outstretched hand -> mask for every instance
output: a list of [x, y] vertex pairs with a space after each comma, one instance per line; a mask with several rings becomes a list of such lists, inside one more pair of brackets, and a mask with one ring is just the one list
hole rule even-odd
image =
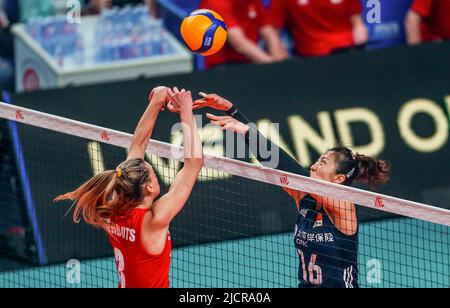
[[170, 88], [163, 86], [159, 86], [154, 88], [151, 92], [149, 96], [149, 103], [154, 104], [163, 111], [165, 107], [165, 105], [171, 101], [171, 97], [173, 94], [172, 90]]
[[229, 101], [216, 94], [208, 94], [201, 92], [198, 94], [203, 98], [198, 100], [194, 101], [193, 109], [200, 109], [205, 107], [209, 107], [217, 110], [226, 111], [230, 110], [233, 106], [233, 104]]
[[248, 132], [249, 128], [249, 126], [239, 121], [232, 117], [228, 116], [217, 116], [207, 113], [207, 117], [210, 121], [212, 124], [220, 126], [222, 130], [227, 130], [244, 135]]
[[172, 91], [170, 92], [170, 96], [171, 100], [170, 101], [167, 105], [167, 109], [172, 112], [177, 113], [179, 113], [183, 111], [187, 111], [192, 112], [193, 106], [193, 101], [191, 92], [184, 89], [183, 88], [180, 92], [177, 87], [174, 87]]

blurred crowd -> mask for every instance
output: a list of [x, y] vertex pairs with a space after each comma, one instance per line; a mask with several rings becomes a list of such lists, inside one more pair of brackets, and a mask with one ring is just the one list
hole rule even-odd
[[[233, 65], [237, 63], [266, 63], [282, 61], [292, 56], [305, 57], [315, 57], [338, 53], [350, 52], [364, 48], [368, 44], [369, 36], [363, 6], [364, 0], [199, 0], [199, 8], [210, 8], [224, 17], [228, 27], [228, 41], [224, 48], [216, 54], [205, 59], [207, 68]], [[13, 42], [10, 31], [11, 24], [18, 22], [26, 22], [33, 18], [49, 16], [59, 13], [66, 14], [68, 0], [0, 0], [0, 89], [13, 90]], [[404, 24], [407, 44], [416, 44], [430, 41], [450, 39], [450, 0], [412, 0], [405, 16]], [[80, 0], [83, 14], [99, 14], [103, 9], [115, 6], [123, 6], [127, 4], [147, 4], [154, 15], [156, 11], [156, 0]]]
[[[230, 0], [226, 1], [208, 0], [202, 0], [199, 8], [207, 8], [217, 11], [227, 22], [229, 36], [227, 45], [217, 54], [206, 59], [206, 66], [209, 68], [243, 62], [265, 63], [280, 61], [285, 59], [292, 55], [300, 57], [314, 57], [363, 49], [367, 44], [369, 39], [367, 26], [362, 3], [368, 1], [354, 0], [273, 0], [269, 1], [253, 0]], [[407, 44], [415, 44], [436, 40], [443, 40], [450, 39], [450, 0], [411, 0], [410, 6], [406, 13], [404, 22]], [[293, 50], [290, 50], [283, 37], [284, 30], [288, 32], [293, 42]], [[391, 5], [385, 1], [381, 5]], [[266, 44], [260, 44], [261, 40]]]

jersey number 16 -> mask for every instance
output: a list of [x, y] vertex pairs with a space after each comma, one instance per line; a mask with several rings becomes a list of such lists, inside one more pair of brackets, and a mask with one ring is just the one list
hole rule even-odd
[[[317, 259], [317, 254], [312, 254], [311, 257], [308, 267], [308, 271], [306, 270], [306, 266], [304, 254], [300, 249], [298, 249], [298, 253], [300, 257], [302, 266], [303, 277], [303, 281], [311, 283], [313, 285], [321, 285], [322, 283], [322, 272], [321, 268], [317, 265], [315, 264]], [[308, 278], [309, 275], [309, 280]]]

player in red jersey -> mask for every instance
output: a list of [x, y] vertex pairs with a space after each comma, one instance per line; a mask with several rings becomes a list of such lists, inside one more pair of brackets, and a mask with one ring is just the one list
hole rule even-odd
[[[149, 105], [137, 125], [127, 159], [114, 170], [105, 171], [92, 178], [75, 190], [58, 197], [54, 200], [75, 200], [74, 222], [78, 222], [81, 214], [87, 223], [106, 230], [114, 250], [120, 281], [119, 288], [169, 288], [169, 271], [172, 245], [169, 232], [169, 225], [185, 204], [192, 190], [203, 164], [202, 146], [192, 112], [193, 100], [190, 92], [174, 88], [173, 91], [166, 87], [157, 87], [151, 92]], [[150, 164], [143, 159], [159, 112], [167, 105], [168, 109], [179, 111], [183, 129], [184, 165], [175, 178], [167, 194], [155, 201], [161, 191], [157, 178]]]
[[446, 40], [450, 39], [450, 20], [449, 16], [450, 8], [450, 0], [414, 0], [410, 9], [407, 14], [405, 21], [405, 26], [408, 44], [416, 44], [429, 41], [440, 40]]
[[[205, 58], [205, 62], [207, 69], [232, 63], [268, 63], [285, 60], [289, 57], [288, 52], [284, 46], [281, 39], [276, 30], [271, 24], [269, 13], [263, 6], [261, 0], [229, 0], [225, 1], [209, 0], [202, 0], [199, 5], [199, 9], [209, 9], [217, 12], [223, 17], [226, 23], [228, 31], [228, 35], [227, 44], [220, 51], [215, 54]], [[258, 45], [260, 38], [266, 43], [267, 51]]]
[[279, 0], [277, 1], [272, 1], [271, 9], [272, 13], [271, 23], [278, 29], [288, 26], [293, 36], [296, 51], [298, 55], [307, 57], [314, 56], [322, 56], [341, 51], [348, 50], [356, 46], [367, 44], [368, 36], [368, 31], [364, 24], [362, 17], [362, 6], [360, 0]]

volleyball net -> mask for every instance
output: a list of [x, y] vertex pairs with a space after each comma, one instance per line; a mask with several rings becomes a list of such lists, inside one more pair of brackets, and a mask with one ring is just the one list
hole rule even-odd
[[[350, 272], [341, 274], [349, 287], [356, 285], [356, 279], [361, 287], [450, 287], [449, 229], [450, 223], [450, 210], [349, 187], [316, 180], [223, 157], [205, 154], [205, 163], [192, 194], [184, 208], [171, 225], [171, 233], [174, 246], [170, 275], [171, 287], [210, 287], [297, 287], [298, 273], [302, 267], [300, 278], [315, 284], [330, 277], [321, 277], [321, 267], [333, 266], [335, 259], [347, 255], [345, 251], [337, 256], [303, 256], [294, 244], [294, 232], [297, 245], [331, 244], [340, 240], [323, 228], [326, 223], [320, 215], [314, 215], [314, 233], [294, 229], [299, 213], [293, 200], [282, 188], [288, 188], [330, 198], [350, 201], [357, 204], [358, 229], [357, 258], [358, 277], [353, 277]], [[111, 247], [104, 232], [81, 223], [76, 225], [72, 220], [71, 203], [51, 203], [54, 197], [75, 188], [92, 176], [108, 169], [114, 169], [125, 157], [132, 138], [130, 134], [88, 124], [0, 102], [0, 179], [0, 287], [117, 287], [118, 277]], [[151, 140], [148, 148], [147, 157], [157, 175], [164, 194], [182, 165], [182, 147]]]

